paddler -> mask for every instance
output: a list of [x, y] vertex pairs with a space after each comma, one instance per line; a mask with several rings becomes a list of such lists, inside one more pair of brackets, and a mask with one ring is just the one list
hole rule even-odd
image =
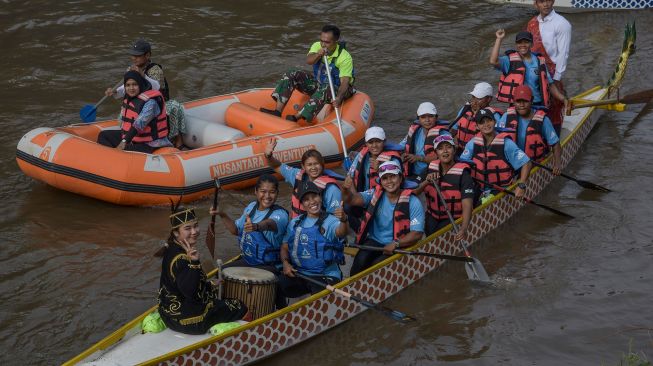
[[409, 128], [407, 134], [399, 144], [403, 148], [404, 152], [402, 156], [404, 164], [403, 169], [404, 174], [411, 180], [420, 182], [424, 179], [428, 165], [435, 157], [433, 150], [433, 140], [441, 134], [449, 134], [448, 129], [448, 121], [439, 120], [436, 106], [430, 102], [423, 102], [418, 106], [417, 113], [417, 120], [412, 123]]
[[301, 162], [301, 168], [294, 168], [284, 163], [281, 163], [273, 154], [275, 148], [277, 144], [276, 138], [271, 138], [265, 148], [265, 156], [269, 165], [278, 173], [282, 175], [287, 183], [293, 187], [293, 193], [291, 199], [292, 208], [291, 217], [293, 218], [306, 212], [302, 206], [299, 194], [299, 189], [304, 182], [310, 181], [316, 184], [321, 191], [321, 202], [324, 208], [327, 213], [333, 213], [340, 207], [341, 199], [341, 193], [336, 180], [333, 176], [325, 174], [324, 159], [320, 152], [314, 149], [309, 149], [302, 155]]
[[[240, 218], [234, 221], [220, 207], [214, 212], [221, 217], [226, 229], [232, 234], [238, 237], [238, 241], [242, 257], [223, 267], [243, 266], [256, 267], [275, 273], [281, 268], [280, 249], [289, 219], [288, 211], [276, 204], [279, 190], [279, 183], [275, 175], [263, 174], [258, 178], [255, 188], [256, 201], [250, 203], [244, 210]], [[214, 214], [213, 209], [209, 213]]]
[[566, 106], [568, 102], [567, 98], [556, 86], [546, 66], [546, 61], [544, 57], [531, 51], [533, 37], [530, 32], [522, 31], [518, 33], [515, 38], [516, 50], [509, 50], [499, 58], [499, 51], [506, 32], [500, 28], [496, 33], [496, 40], [490, 55], [490, 63], [502, 73], [499, 84], [496, 100], [502, 102], [512, 104], [514, 89], [521, 85], [529, 85], [533, 92], [533, 106], [538, 109], [547, 110], [550, 106], [553, 97]]
[[[515, 194], [519, 198], [524, 196], [529, 175], [532, 165], [527, 155], [514, 143], [510, 132], [498, 132], [495, 128], [496, 123], [492, 111], [488, 109], [483, 109], [476, 114], [476, 122], [480, 132], [468, 143], [460, 158], [462, 161], [471, 162], [472, 176], [475, 180], [483, 181], [503, 187], [511, 186], [515, 175], [519, 170], [519, 177]], [[481, 197], [483, 201], [490, 198], [494, 192], [491, 186], [485, 187], [484, 183], [479, 183], [483, 193]]]
[[[392, 148], [386, 145], [386, 135], [382, 127], [374, 126], [367, 129], [365, 133], [365, 145], [354, 159], [352, 165], [349, 170], [349, 174], [352, 178], [353, 184], [357, 191], [364, 191], [375, 188], [379, 184], [378, 177], [378, 167], [384, 162], [391, 160], [401, 163], [401, 146], [391, 147], [397, 150], [390, 149]], [[360, 224], [360, 219], [365, 211], [356, 206], [346, 206], [345, 209], [350, 219], [349, 224], [355, 232]]]
[[138, 71], [129, 70], [123, 77], [125, 94], [122, 104], [120, 130], [105, 130], [99, 133], [97, 140], [98, 143], [106, 146], [128, 151], [136, 151], [146, 153], [152, 153], [158, 148], [172, 145], [168, 138], [169, 129], [165, 103], [163, 96], [158, 90], [151, 90], [149, 84]]
[[199, 254], [196, 246], [200, 231], [194, 209], [181, 207], [177, 206], [170, 215], [171, 229], [170, 235], [165, 246], [156, 254], [163, 257], [158, 298], [159, 304], [158, 311], [167, 327], [175, 331], [187, 334], [205, 334], [214, 324], [242, 320], [251, 320], [251, 314], [244, 303], [236, 299], [219, 299], [218, 289], [209, 281], [201, 266]]
[[497, 123], [504, 112], [503, 110], [495, 107], [489, 107], [494, 95], [492, 86], [486, 82], [481, 82], [476, 84], [471, 92], [469, 93], [470, 97], [469, 101], [460, 109], [455, 120], [450, 130], [451, 134], [456, 138], [456, 150], [458, 154], [462, 153], [468, 141], [472, 139], [478, 132], [474, 118], [478, 111], [485, 108], [489, 108], [495, 111], [494, 116]]
[[518, 86], [514, 91], [514, 106], [509, 108], [498, 124], [499, 127], [513, 130], [517, 132], [511, 136], [520, 149], [524, 151], [531, 160], [538, 162], [544, 159], [552, 149], [553, 152], [553, 173], [559, 176], [561, 169], [561, 149], [558, 136], [553, 127], [550, 120], [546, 115], [544, 111], [532, 108], [532, 93], [530, 87], [526, 85]]
[[[429, 236], [450, 223], [447, 210], [451, 213], [454, 219], [463, 218], [455, 238], [457, 240], [466, 240], [468, 227], [471, 219], [475, 195], [475, 184], [471, 177], [469, 164], [455, 161], [456, 149], [453, 138], [447, 134], [435, 138], [434, 146], [437, 159], [429, 163], [427, 179], [416, 188], [413, 194], [418, 195], [424, 191], [427, 203], [425, 225], [425, 235]], [[435, 188], [436, 183], [440, 189], [446, 202], [441, 201]]]
[[342, 186], [343, 200], [346, 204], [362, 207], [366, 209], [365, 215], [357, 232], [356, 243], [384, 248], [384, 252], [363, 250], [359, 250], [355, 257], [349, 275], [354, 275], [383, 260], [396, 249], [412, 246], [422, 238], [424, 230], [424, 209], [419, 199], [413, 194], [412, 190], [402, 188], [404, 178], [400, 164], [391, 160], [381, 164], [378, 171], [381, 185], [363, 192], [357, 192], [351, 177], [347, 176]]
[[279, 288], [284, 297], [293, 298], [309, 293], [315, 293], [321, 291], [322, 287], [295, 276], [295, 271], [325, 283], [332, 284], [339, 282], [343, 277], [339, 265], [344, 263], [344, 239], [348, 231], [347, 217], [342, 208], [337, 208], [333, 215], [323, 211], [321, 189], [310, 181], [304, 181], [301, 185], [298, 196], [306, 212], [292, 219], [288, 225], [281, 249], [281, 258], [283, 265], [283, 272], [279, 279]]
[[[527, 25], [527, 29], [533, 36], [532, 52], [538, 53], [544, 57], [549, 72], [552, 76], [555, 85], [560, 92], [566, 95], [562, 79], [567, 67], [571, 37], [572, 26], [565, 18], [557, 13], [554, 9], [555, 0], [534, 0], [534, 5], [539, 14], [531, 19]], [[547, 114], [559, 136], [563, 120], [564, 105], [557, 99], [553, 99]]]
[[[283, 110], [294, 90], [310, 96], [308, 102], [294, 114], [288, 114], [285, 119], [296, 122], [300, 119], [304, 119], [310, 123], [326, 103], [331, 103], [336, 107], [340, 107], [343, 101], [351, 96], [356, 92], [353, 86], [354, 80], [354, 66], [352, 56], [345, 48], [345, 42], [339, 42], [340, 36], [340, 29], [334, 25], [326, 25], [321, 29], [320, 40], [312, 44], [306, 57], [306, 63], [313, 66], [313, 74], [303, 70], [291, 70], [284, 74], [277, 83], [271, 96], [276, 102], [276, 108], [272, 110], [264, 108], [259, 109], [263, 112], [280, 117]], [[332, 101], [327, 72], [323, 59], [323, 55], [327, 56], [328, 65], [334, 85], [336, 98]]]

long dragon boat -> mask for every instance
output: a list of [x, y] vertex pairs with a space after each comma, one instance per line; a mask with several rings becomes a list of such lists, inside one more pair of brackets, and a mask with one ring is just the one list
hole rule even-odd
[[[235, 365], [252, 363], [300, 343], [352, 318], [367, 309], [357, 302], [329, 291], [324, 290], [284, 308], [220, 335], [185, 335], [168, 330], [158, 333], [141, 333], [141, 321], [157, 307], [153, 307], [65, 364], [119, 365], [134, 364], [198, 365], [203, 364]], [[334, 287], [372, 302], [382, 302], [442, 265], [444, 261], [438, 258], [396, 254], [356, 275], [345, 279]], [[468, 235], [471, 243], [475, 242], [507, 220], [523, 206], [524, 202], [502, 193], [474, 209]], [[562, 134], [562, 167], [566, 166], [577, 152], [604, 110], [597, 107], [577, 108], [571, 115], [565, 117]], [[597, 86], [580, 94], [572, 99], [586, 101], [599, 101], [607, 98], [621, 84], [630, 55], [634, 52], [635, 32], [634, 26], [627, 26], [622, 52], [615, 70], [605, 86]], [[460, 252], [461, 246], [454, 244], [454, 234], [449, 225], [410, 248], [429, 252], [455, 255]], [[554, 177], [543, 169], [533, 168], [526, 195], [531, 198], [541, 192]]]
[[[624, 10], [627, 10], [653, 8], [653, 0], [556, 0], [554, 7], [555, 7], [556, 11], [569, 13], [593, 11]], [[520, 5], [533, 6], [533, 0], [487, 0], [490, 2], [498, 4], [503, 4], [507, 3]]]

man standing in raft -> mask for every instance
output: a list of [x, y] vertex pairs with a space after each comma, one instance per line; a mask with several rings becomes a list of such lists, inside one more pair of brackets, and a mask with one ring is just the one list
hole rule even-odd
[[[563, 74], [566, 70], [571, 38], [571, 24], [563, 17], [554, 11], [554, 7], [555, 0], [534, 0], [534, 6], [538, 10], [539, 14], [531, 19], [527, 26], [527, 31], [533, 35], [532, 51], [542, 55], [546, 61], [546, 66], [554, 81], [554, 84], [561, 93], [566, 94], [562, 81]], [[551, 103], [547, 115], [551, 120], [556, 131], [559, 136], [563, 120], [563, 112], [564, 104], [555, 98]]]
[[[313, 75], [304, 70], [291, 70], [284, 74], [277, 83], [271, 96], [276, 102], [276, 109], [272, 110], [264, 108], [259, 109], [263, 112], [280, 117], [282, 112], [292, 93], [296, 89], [302, 93], [310, 95], [308, 102], [294, 115], [290, 114], [286, 116], [286, 120], [297, 121], [302, 118], [310, 123], [326, 103], [332, 102], [335, 107], [340, 107], [343, 101], [356, 93], [353, 87], [354, 77], [354, 69], [352, 57], [345, 47], [344, 42], [338, 42], [340, 35], [340, 29], [334, 25], [325, 25], [322, 29], [320, 36], [320, 41], [313, 43], [306, 58], [306, 63], [313, 66]], [[327, 55], [332, 79], [334, 84], [336, 99], [331, 102], [331, 96], [326, 68], [323, 62], [323, 55]]]

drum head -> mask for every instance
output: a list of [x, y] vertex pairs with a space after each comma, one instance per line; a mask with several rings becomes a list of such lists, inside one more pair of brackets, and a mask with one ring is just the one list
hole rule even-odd
[[259, 283], [265, 283], [272, 282], [276, 281], [276, 276], [272, 272], [258, 268], [250, 267], [228, 267], [223, 270], [223, 274], [225, 278], [242, 281], [252, 282]]

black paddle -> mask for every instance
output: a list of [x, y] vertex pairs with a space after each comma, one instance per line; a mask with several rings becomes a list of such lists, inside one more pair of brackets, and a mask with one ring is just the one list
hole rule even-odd
[[402, 312], [385, 307], [379, 304], [375, 304], [364, 300], [343, 290], [334, 287], [328, 284], [297, 272], [295, 272], [295, 276], [322, 287], [330, 291], [357, 302], [366, 307], [380, 312], [396, 321], [404, 323], [408, 323], [416, 320], [416, 319]]
[[[465, 269], [469, 279], [473, 281], [477, 281], [485, 283], [490, 283], [492, 282], [481, 262], [477, 259], [473, 258], [468, 248], [469, 244], [465, 241], [461, 241], [459, 242], [463, 250], [465, 255], [473, 261], [465, 263]], [[451, 213], [446, 204], [444, 206], [455, 233], [457, 234], [459, 230]], [[437, 183], [433, 184], [437, 192], [440, 201], [444, 203], [446, 202]]]
[[[591, 182], [575, 178], [564, 173], [561, 173], [560, 176], [573, 181], [582, 187], [593, 190], [603, 192], [611, 192], [611, 190], [607, 188]], [[531, 160], [532, 164], [550, 172], [553, 172], [553, 169], [549, 167]]]
[[[213, 259], [215, 258], [214, 249], [215, 251], [215, 226], [216, 216], [214, 213], [211, 217], [211, 221], [208, 227], [206, 237], [205, 239], [206, 245]], [[220, 189], [221, 189], [219, 179], [214, 177], [215, 189], [213, 203], [213, 211], [217, 210], [218, 201], [218, 197]]]
[[[564, 212], [558, 210], [551, 207], [534, 201], [525, 197], [522, 197], [522, 200], [527, 203], [535, 205], [548, 211], [567, 218], [575, 218], [575, 217]], [[514, 192], [508, 190], [502, 187], [477, 178], [472, 178], [476, 181], [492, 187], [492, 188], [505, 193], [514, 197], [516, 196]]]
[[[396, 249], [392, 252], [397, 254], [412, 255], [426, 256], [431, 257], [456, 261], [473, 262], [472, 258], [464, 256], [457, 256], [442, 254], [425, 252], [421, 251], [412, 251]], [[360, 249], [364, 250], [375, 251], [384, 251], [383, 247], [379, 247], [362, 245], [348, 245], [351, 247]]]

